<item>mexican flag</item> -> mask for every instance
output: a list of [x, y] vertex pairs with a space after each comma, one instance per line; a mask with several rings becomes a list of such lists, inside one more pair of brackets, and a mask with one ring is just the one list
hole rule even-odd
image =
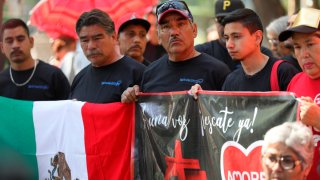
[[6, 166], [10, 167], [14, 162], [27, 170], [33, 174], [34, 179], [64, 179], [68, 180], [81, 179], [132, 179], [132, 172], [133, 165], [131, 151], [133, 144], [134, 108], [134, 104], [123, 104], [119, 103], [101, 104], [95, 104], [69, 100], [61, 101], [26, 101], [16, 100], [0, 97], [0, 159], [0, 176], [10, 175], [10, 169], [14, 174], [22, 169], [8, 168], [7, 174], [1, 171]]

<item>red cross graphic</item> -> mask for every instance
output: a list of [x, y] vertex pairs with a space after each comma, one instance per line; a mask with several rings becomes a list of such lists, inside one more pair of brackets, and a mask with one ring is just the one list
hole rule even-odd
[[181, 142], [178, 140], [176, 140], [175, 147], [175, 157], [171, 157], [167, 156], [165, 157], [167, 168], [165, 174], [165, 180], [170, 180], [171, 177], [176, 177], [180, 180], [187, 180], [185, 179], [191, 180], [195, 179], [200, 180], [206, 180], [206, 172], [200, 169], [199, 161], [196, 159], [183, 159], [182, 155], [181, 146]]

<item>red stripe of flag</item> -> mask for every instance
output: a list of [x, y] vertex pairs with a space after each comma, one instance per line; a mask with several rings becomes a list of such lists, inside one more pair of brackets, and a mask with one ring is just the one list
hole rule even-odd
[[131, 172], [133, 168], [133, 161], [131, 158], [131, 149], [133, 146], [133, 132], [135, 112], [134, 109], [134, 104], [124, 104], [120, 103], [100, 104], [86, 103], [82, 108], [82, 115], [84, 124], [87, 167], [89, 179], [99, 180], [102, 179], [133, 179]]

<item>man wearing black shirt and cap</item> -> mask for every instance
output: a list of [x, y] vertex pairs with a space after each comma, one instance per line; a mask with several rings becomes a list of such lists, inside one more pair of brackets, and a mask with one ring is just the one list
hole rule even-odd
[[146, 20], [142, 18], [136, 13], [129, 13], [120, 18], [117, 24], [118, 28], [118, 40], [120, 49], [120, 53], [128, 56], [147, 66], [151, 63], [148, 60], [144, 58], [143, 53], [145, 52], [147, 40], [147, 34], [150, 27], [150, 23]]
[[187, 5], [184, 1], [167, 1], [157, 6], [157, 14], [159, 38], [162, 45], [166, 50], [168, 54], [162, 57], [158, 60], [147, 67], [143, 75], [143, 79], [141, 85], [141, 89], [138, 85], [128, 88], [122, 95], [121, 101], [125, 103], [134, 102], [137, 98], [139, 91], [146, 92], [164, 92], [188, 90], [193, 85], [198, 83], [202, 85], [205, 90], [221, 90], [222, 85], [226, 77], [230, 71], [228, 67], [218, 60], [204, 53], [200, 53], [194, 49], [194, 39], [197, 35], [197, 25], [194, 23], [192, 14]]

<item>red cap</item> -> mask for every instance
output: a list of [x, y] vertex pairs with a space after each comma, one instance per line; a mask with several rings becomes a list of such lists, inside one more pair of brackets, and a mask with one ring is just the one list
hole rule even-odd
[[139, 25], [143, 26], [146, 29], [147, 33], [150, 27], [150, 23], [146, 20], [141, 17], [141, 16], [136, 13], [127, 13], [118, 20], [116, 26], [117, 32], [119, 33], [124, 30], [127, 26], [132, 24], [135, 25]]

